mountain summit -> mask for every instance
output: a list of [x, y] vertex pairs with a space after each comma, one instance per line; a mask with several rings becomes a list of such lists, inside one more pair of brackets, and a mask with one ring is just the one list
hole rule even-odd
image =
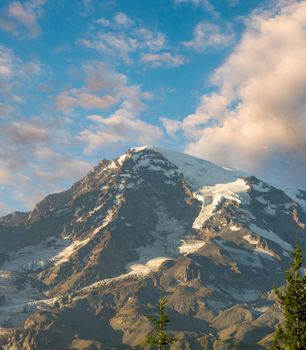
[[281, 286], [297, 237], [305, 252], [306, 248], [306, 191], [299, 190], [290, 195], [248, 174], [184, 154], [152, 147], [130, 148], [124, 155], [112, 160], [103, 160], [82, 179], [66, 191], [48, 196], [27, 213], [15, 212], [0, 219], [0, 343], [4, 349], [58, 350], [63, 349], [127, 349], [140, 346], [152, 327], [145, 315], [154, 313], [161, 283], [167, 297], [173, 332], [179, 336], [178, 349], [227, 349], [235, 343], [239, 349], [262, 349], [280, 316], [279, 309], [274, 305], [273, 284]]

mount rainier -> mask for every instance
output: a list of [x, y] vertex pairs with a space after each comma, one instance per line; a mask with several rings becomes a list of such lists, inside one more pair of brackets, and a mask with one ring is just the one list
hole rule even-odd
[[16, 212], [0, 218], [0, 346], [6, 350], [121, 349], [144, 348], [144, 340], [153, 328], [146, 316], [155, 312], [161, 284], [167, 299], [167, 309], [171, 319], [170, 328], [180, 339], [172, 349], [264, 349], [281, 316], [281, 312], [275, 302], [273, 287], [284, 284], [284, 272], [288, 267], [297, 238], [306, 252], [306, 190], [283, 191], [251, 175], [184, 154], [152, 147], [130, 148], [124, 155], [112, 160], [103, 160], [82, 179], [64, 192], [49, 195], [27, 213]]

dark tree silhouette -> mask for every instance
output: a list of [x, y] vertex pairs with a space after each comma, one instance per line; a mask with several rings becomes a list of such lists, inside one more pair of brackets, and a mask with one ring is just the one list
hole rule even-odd
[[147, 342], [151, 347], [156, 346], [160, 350], [166, 350], [169, 346], [177, 341], [177, 338], [170, 336], [166, 329], [170, 319], [165, 310], [165, 306], [167, 302], [166, 298], [161, 296], [159, 300], [159, 309], [158, 307], [159, 314], [159, 318], [150, 316], [149, 319], [154, 324], [155, 330], [155, 335], [148, 337]]
[[269, 350], [306, 350], [306, 275], [301, 273], [301, 269], [303, 262], [303, 256], [301, 248], [298, 243], [295, 250], [292, 254], [293, 258], [290, 268], [286, 273], [286, 284], [283, 291], [279, 289], [275, 288], [275, 292], [281, 305], [284, 316], [284, 322], [283, 326], [278, 325], [274, 334], [273, 343]]

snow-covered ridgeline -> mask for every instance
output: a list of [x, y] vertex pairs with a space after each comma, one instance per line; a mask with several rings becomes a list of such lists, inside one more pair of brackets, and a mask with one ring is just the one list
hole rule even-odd
[[237, 179], [236, 181], [224, 184], [217, 184], [213, 186], [206, 186], [202, 187], [199, 191], [195, 193], [195, 197], [202, 202], [202, 207], [201, 211], [196, 219], [193, 224], [193, 229], [201, 229], [206, 221], [212, 216], [216, 209], [219, 203], [224, 199], [233, 201], [240, 205], [243, 204], [250, 204], [250, 198], [247, 192], [249, 188], [245, 180], [241, 179]]

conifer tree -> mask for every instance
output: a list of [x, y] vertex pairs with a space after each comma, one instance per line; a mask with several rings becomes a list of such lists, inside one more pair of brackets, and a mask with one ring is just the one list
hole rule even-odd
[[149, 317], [155, 328], [155, 336], [150, 336], [147, 340], [147, 345], [148, 343], [151, 347], [156, 345], [159, 350], [165, 350], [170, 347], [169, 346], [177, 341], [177, 338], [171, 337], [167, 331], [166, 329], [169, 322], [170, 322], [170, 318], [169, 317], [166, 313], [165, 307], [166, 303], [167, 303], [166, 298], [161, 296], [159, 300], [159, 317]]
[[292, 254], [293, 258], [290, 268], [286, 273], [286, 284], [283, 292], [279, 289], [275, 288], [275, 292], [281, 305], [284, 316], [284, 326], [279, 325], [274, 333], [273, 344], [270, 350], [306, 350], [306, 275], [301, 273], [301, 268], [303, 261], [303, 256], [301, 248], [298, 243], [295, 250]]

